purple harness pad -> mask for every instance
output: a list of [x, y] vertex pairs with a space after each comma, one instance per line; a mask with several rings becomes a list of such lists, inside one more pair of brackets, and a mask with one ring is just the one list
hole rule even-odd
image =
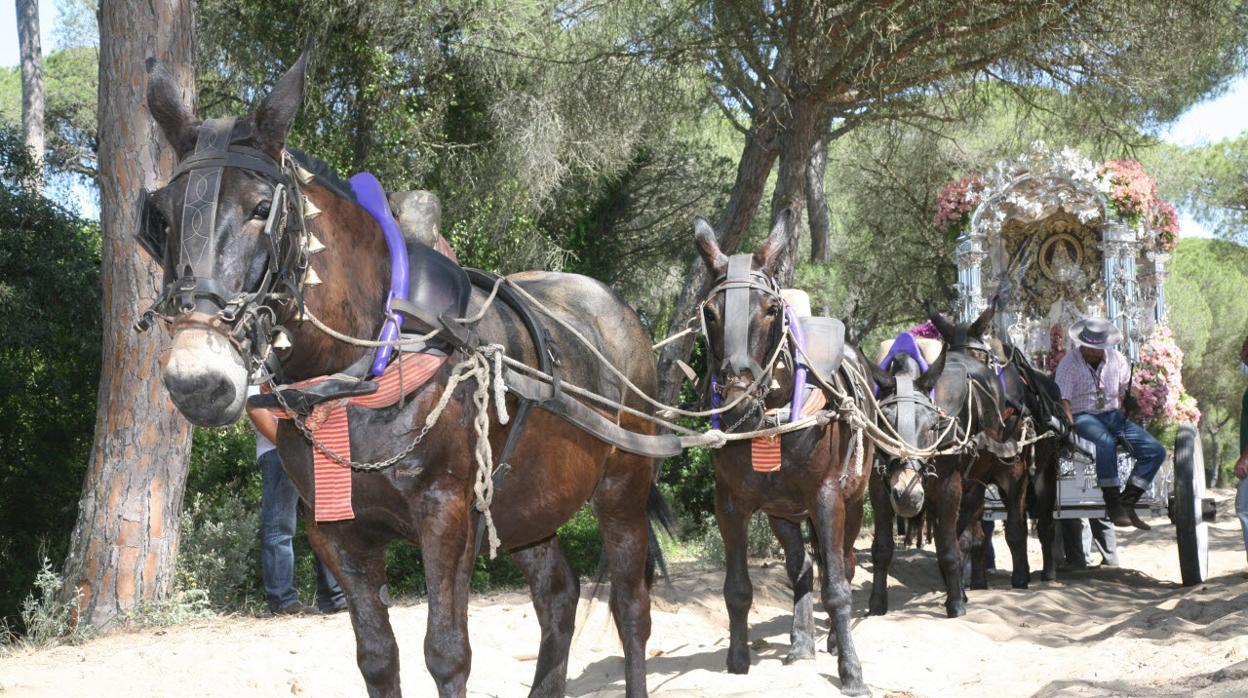
[[[920, 368], [920, 372], [926, 372], [929, 366], [923, 357], [917, 343], [915, 336], [906, 331], [899, 334], [895, 339], [891, 347], [880, 364], [881, 369], [888, 371], [891, 363], [899, 354], [909, 356], [914, 359]], [[879, 388], [877, 383], [874, 394], [879, 395]]]
[[[406, 242], [390, 210], [384, 190], [375, 176], [368, 172], [361, 172], [348, 179], [359, 203], [380, 225], [389, 251], [391, 270], [391, 281], [385, 309], [387, 318], [378, 337], [378, 341], [393, 341], [399, 337], [399, 321], [391, 310], [390, 301], [395, 298], [407, 300], [409, 296], [409, 267]], [[394, 348], [390, 346], [377, 347], [371, 370], [372, 375], [380, 375], [388, 364]]]

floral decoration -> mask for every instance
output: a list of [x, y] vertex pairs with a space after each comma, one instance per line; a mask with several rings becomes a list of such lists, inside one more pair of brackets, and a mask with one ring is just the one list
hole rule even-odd
[[1147, 215], [1152, 213], [1158, 202], [1155, 180], [1145, 170], [1138, 160], [1116, 160], [1104, 162], [1098, 170], [1101, 179], [1099, 186], [1119, 215], [1125, 220], [1136, 225]]
[[1137, 400], [1139, 421], [1148, 425], [1162, 428], [1183, 422], [1199, 423], [1200, 415], [1196, 400], [1184, 391], [1181, 374], [1183, 354], [1174, 339], [1169, 327], [1159, 326], [1140, 350], [1140, 356], [1134, 374], [1133, 394]]
[[1171, 254], [1175, 249], [1179, 238], [1179, 217], [1175, 208], [1172, 204], [1162, 201], [1153, 211], [1153, 225], [1157, 235], [1157, 246], [1160, 251]]
[[930, 319], [920, 324], [907, 330], [908, 333], [916, 337], [940, 340], [942, 337], [939, 331]]
[[937, 208], [933, 223], [947, 238], [952, 239], [969, 227], [972, 212], [979, 203], [983, 189], [983, 184], [979, 177], [972, 175], [948, 184], [937, 195]]

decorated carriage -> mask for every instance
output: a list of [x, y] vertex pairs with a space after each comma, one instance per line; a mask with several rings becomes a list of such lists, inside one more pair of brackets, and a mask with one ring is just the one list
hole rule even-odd
[[[1182, 355], [1168, 329], [1165, 293], [1166, 267], [1178, 239], [1178, 218], [1173, 206], [1158, 199], [1153, 181], [1137, 161], [1112, 161], [1096, 164], [1071, 149], [1054, 150], [1037, 141], [1024, 155], [999, 162], [981, 177], [969, 177], [946, 186], [940, 196], [935, 223], [957, 239], [958, 315], [969, 323], [995, 298], [997, 332], [1026, 353], [1035, 365], [1052, 371], [1066, 351], [1066, 328], [1082, 317], [1100, 316], [1112, 320], [1124, 334], [1121, 350], [1133, 363], [1132, 392], [1139, 406], [1135, 419], [1155, 430], [1176, 429], [1174, 452], [1136, 506], [1140, 515], [1169, 515], [1176, 529], [1183, 584], [1200, 583], [1207, 574], [1207, 523], [1213, 509], [1204, 496], [1204, 470], [1196, 425], [1200, 417], [1195, 401], [1183, 391], [1181, 376]], [[1105, 510], [1091, 454], [1074, 449], [1061, 459], [1055, 518], [1103, 517]], [[991, 487], [984, 517], [996, 519], [1005, 517], [1003, 504]], [[1131, 453], [1120, 447], [1119, 470], [1125, 480], [1134, 463]]]

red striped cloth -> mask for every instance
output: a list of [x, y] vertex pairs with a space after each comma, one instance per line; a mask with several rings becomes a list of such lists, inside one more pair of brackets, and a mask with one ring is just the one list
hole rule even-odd
[[[330, 450], [344, 460], [352, 459], [347, 405], [374, 408], [388, 407], [398, 402], [401, 396], [411, 393], [423, 386], [446, 362], [447, 357], [421, 353], [404, 352], [376, 379], [380, 388], [373, 394], [323, 403], [315, 407], [306, 424], [318, 440], [313, 446], [314, 466], [314, 494], [313, 501], [315, 520], [321, 522], [349, 520], [355, 517], [351, 501], [351, 469], [334, 461], [325, 451]], [[299, 389], [327, 380], [330, 376], [320, 376], [284, 387]], [[274, 410], [278, 418], [289, 418], [284, 410]]]
[[[778, 471], [782, 465], [782, 435], [768, 437], [758, 437], [751, 440], [751, 464], [754, 471], [767, 473]], [[827, 398], [822, 390], [814, 389], [806, 398], [804, 402], [801, 417], [807, 417], [821, 410], [827, 404]]]

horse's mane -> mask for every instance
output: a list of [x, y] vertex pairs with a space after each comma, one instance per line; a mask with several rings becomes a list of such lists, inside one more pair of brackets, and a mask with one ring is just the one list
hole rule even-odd
[[340, 196], [355, 201], [356, 197], [351, 185], [343, 179], [323, 160], [314, 157], [300, 150], [293, 148], [287, 148], [293, 159], [314, 175], [321, 184]]

